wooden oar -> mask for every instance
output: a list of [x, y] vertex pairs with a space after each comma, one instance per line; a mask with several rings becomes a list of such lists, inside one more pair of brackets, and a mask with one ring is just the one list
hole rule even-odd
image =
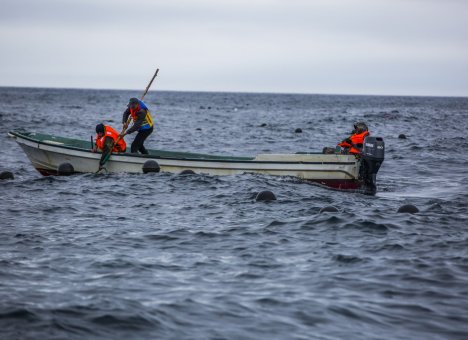
[[[120, 140], [127, 129], [130, 123], [132, 118], [130, 114], [127, 120], [123, 126], [121, 133], [115, 141], [107, 155], [103, 158], [103, 162], [99, 165], [99, 169], [96, 173], [100, 172], [102, 170], [109, 159], [112, 153], [115, 146]], [[143, 100], [157, 75], [159, 71], [157, 68], [155, 73], [148, 84], [141, 97], [140, 98], [141, 102]]]

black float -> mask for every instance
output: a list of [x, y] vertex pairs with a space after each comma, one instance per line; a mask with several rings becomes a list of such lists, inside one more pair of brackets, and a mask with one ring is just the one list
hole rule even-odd
[[276, 200], [276, 197], [273, 192], [269, 191], [260, 191], [256, 196], [256, 201], [264, 201], [266, 202]]
[[406, 205], [402, 205], [397, 211], [397, 213], [407, 213], [414, 214], [419, 212], [419, 209], [415, 206], [411, 204], [404, 204]]
[[74, 168], [71, 163], [69, 163], [65, 162], [60, 164], [57, 169], [57, 174], [60, 176], [67, 176], [71, 175], [75, 172], [74, 169]]
[[339, 211], [336, 207], [332, 206], [326, 206], [322, 208], [321, 208], [319, 212], [319, 213], [330, 212], [339, 212]]
[[8, 171], [4, 171], [0, 173], [0, 180], [5, 180], [14, 179], [14, 176], [12, 172]]
[[399, 134], [398, 138], [401, 139], [406, 139], [407, 138], [405, 134]]
[[181, 171], [179, 175], [193, 175], [196, 173], [192, 170], [190, 169], [186, 169], [182, 171], [182, 173]]
[[295, 131], [295, 133], [302, 133], [303, 132], [301, 128], [296, 128]]
[[158, 163], [154, 160], [149, 160], [145, 162], [142, 168], [144, 174], [145, 173], [156, 173], [160, 172], [160, 167]]

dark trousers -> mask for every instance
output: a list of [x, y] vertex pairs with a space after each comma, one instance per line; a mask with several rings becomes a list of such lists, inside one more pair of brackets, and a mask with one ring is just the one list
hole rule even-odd
[[148, 152], [144, 146], [143, 144], [146, 139], [153, 131], [153, 126], [149, 129], [143, 130], [138, 132], [134, 140], [131, 145], [131, 153], [137, 153], [138, 151], [142, 154], [148, 154]]

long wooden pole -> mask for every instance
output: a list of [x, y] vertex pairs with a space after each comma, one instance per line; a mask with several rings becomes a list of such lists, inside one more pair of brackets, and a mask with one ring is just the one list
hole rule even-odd
[[[155, 73], [148, 84], [141, 97], [140, 96], [140, 100], [143, 100], [152, 84], [157, 75], [159, 71], [157, 68]], [[130, 114], [125, 124], [124, 125], [120, 135], [115, 142], [114, 145], [114, 147], [121, 138], [121, 136], [126, 130], [131, 121], [131, 116]]]
[[[107, 157], [104, 160], [103, 164], [100, 164], [97, 172], [99, 172], [104, 166], [109, 159], [112, 153], [115, 146], [120, 140], [127, 129], [130, 123], [132, 118], [130, 114], [127, 120], [123, 126], [122, 130], [120, 134], [116, 140], [114, 142], [111, 149], [110, 150]], [[159, 67], [155, 72], [140, 98], [140, 100], [143, 100], [150, 88], [159, 71]]]

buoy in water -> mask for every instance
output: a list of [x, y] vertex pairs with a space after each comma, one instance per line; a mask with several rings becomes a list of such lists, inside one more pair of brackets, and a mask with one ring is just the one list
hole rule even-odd
[[295, 131], [295, 133], [302, 133], [303, 132], [301, 128], [296, 128]]
[[398, 138], [401, 139], [406, 139], [407, 138], [405, 134], [399, 134]]
[[142, 167], [143, 173], [156, 173], [160, 172], [160, 167], [158, 163], [154, 160], [147, 160]]
[[321, 208], [319, 212], [319, 213], [330, 212], [339, 212], [339, 211], [336, 207], [332, 206], [326, 206], [322, 208]]
[[71, 163], [69, 163], [65, 162], [60, 164], [57, 169], [57, 174], [60, 176], [67, 176], [71, 175], [75, 172], [74, 169], [74, 168]]
[[4, 171], [0, 173], [0, 180], [5, 180], [14, 179], [14, 176], [12, 172], [8, 171]]
[[408, 213], [412, 214], [420, 212], [419, 211], [419, 209], [415, 206], [411, 204], [405, 204], [398, 209], [397, 213]]
[[276, 200], [276, 197], [273, 192], [269, 191], [260, 191], [256, 196], [256, 201], [271, 201]]
[[196, 173], [192, 170], [190, 169], [186, 169], [182, 171], [182, 173], [181, 171], [179, 175], [192, 175]]

